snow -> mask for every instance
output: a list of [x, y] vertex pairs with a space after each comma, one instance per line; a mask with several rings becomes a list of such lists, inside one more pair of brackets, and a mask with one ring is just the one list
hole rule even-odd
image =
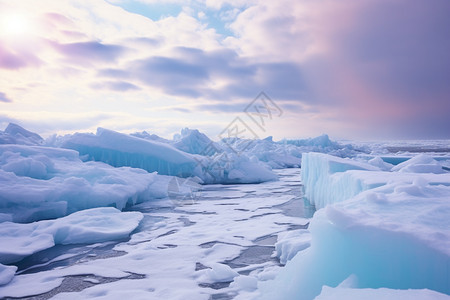
[[257, 159], [263, 162], [268, 163], [271, 167], [276, 169], [281, 168], [296, 167], [300, 166], [301, 160], [301, 152], [297, 147], [292, 145], [275, 143], [271, 139], [255, 140], [251, 140], [235, 138], [227, 138], [220, 141], [218, 144], [220, 148], [229, 153], [236, 153], [240, 154], [244, 153], [249, 156]]
[[[350, 198], [366, 190], [372, 189], [392, 182], [411, 183], [419, 178], [426, 177], [426, 180], [435, 184], [445, 184], [449, 182], [448, 173], [443, 170], [441, 165], [431, 157], [420, 155], [410, 159], [396, 166], [391, 168], [387, 165], [378, 159], [367, 162], [346, 159], [320, 153], [304, 153], [302, 161], [302, 181], [304, 185], [304, 195], [317, 209], [322, 208], [329, 204], [340, 202]], [[392, 172], [382, 171], [391, 169]], [[424, 172], [429, 174], [423, 175]]]
[[[450, 220], [447, 215], [450, 210], [450, 173], [441, 174], [400, 172], [404, 167], [421, 165], [415, 171], [435, 170], [425, 165], [425, 161], [434, 167], [435, 161], [420, 156], [399, 167], [398, 172], [376, 171], [372, 166], [359, 162], [345, 160], [322, 154], [311, 153], [304, 156], [305, 162], [302, 171], [306, 195], [313, 201], [323, 207], [315, 213], [308, 229], [311, 234], [311, 246], [291, 259], [273, 281], [260, 283], [261, 299], [313, 299], [320, 294], [323, 286], [335, 287], [351, 275], [357, 277], [357, 285], [353, 288], [366, 289], [388, 288], [393, 289], [428, 289], [446, 294], [450, 294], [450, 280], [448, 273], [450, 259]], [[371, 290], [363, 291], [349, 291], [349, 295], [370, 294]], [[332, 296], [325, 288], [324, 297]], [[414, 292], [404, 293], [415, 299]], [[340, 291], [335, 290], [336, 298], [340, 298]]]
[[61, 217], [79, 210], [97, 207], [110, 206], [122, 209], [128, 204], [133, 204], [167, 196], [167, 188], [169, 179], [143, 170], [125, 167], [115, 168], [101, 162], [82, 162], [77, 152], [72, 150], [35, 146], [13, 145], [0, 145], [0, 220], [4, 221], [25, 222]]
[[[276, 175], [263, 163], [256, 160], [251, 160], [247, 155], [238, 155], [234, 153], [217, 153], [211, 156], [195, 155], [181, 151], [171, 145], [120, 133], [105, 129], [99, 128], [96, 135], [79, 133], [62, 138], [58, 143], [61, 147], [76, 150], [82, 155], [86, 155], [88, 160], [102, 161], [115, 167], [126, 166], [143, 169], [149, 172], [155, 172], [159, 174], [183, 177], [198, 177], [205, 183], [255, 183], [276, 180]], [[191, 135], [202, 136], [198, 131], [189, 131], [184, 133], [187, 140], [180, 139], [180, 143], [187, 147], [193, 147], [198, 150], [204, 146], [202, 143], [198, 144], [199, 139], [191, 139]]]
[[25, 224], [6, 222], [2, 223], [0, 229], [0, 235], [2, 239], [0, 246], [0, 263], [5, 264], [11, 263], [19, 261], [25, 257], [42, 250], [50, 248], [57, 244], [74, 244], [100, 242], [125, 238], [138, 226], [143, 217], [142, 213], [136, 212], [130, 212], [122, 213], [117, 209], [110, 207], [104, 207], [80, 211], [59, 219], [41, 221]]
[[185, 152], [193, 154], [199, 154], [209, 156], [221, 151], [217, 149], [218, 147], [216, 143], [211, 140], [204, 134], [195, 129], [185, 128], [181, 130], [181, 134], [174, 137], [173, 146], [178, 149]]
[[199, 175], [205, 183], [224, 183], [228, 184], [237, 183], [258, 183], [277, 180], [277, 176], [272, 171], [270, 167], [256, 159], [252, 159], [245, 155], [240, 155], [233, 153], [221, 152], [223, 153], [217, 153], [209, 157], [205, 157], [199, 158], [199, 165], [201, 168], [202, 173]]
[[[198, 130], [185, 128], [172, 141], [144, 132], [130, 135], [99, 128], [96, 134], [78, 133], [62, 137], [54, 136], [44, 141], [41, 136], [11, 123], [0, 136], [0, 297], [26, 297], [47, 293], [55, 299], [120, 299], [132, 295], [134, 299], [287, 299], [449, 299], [450, 283], [448, 274], [450, 258], [450, 188], [449, 157], [438, 153], [448, 148], [448, 144], [426, 145], [427, 154], [413, 155], [414, 149], [422, 150], [421, 144], [372, 148], [334, 142], [326, 135], [311, 139], [274, 141], [272, 137], [253, 140], [229, 138], [214, 142]], [[302, 208], [300, 169], [274, 169], [300, 166], [306, 202]], [[308, 201], [318, 209], [310, 220], [312, 213]]]
[[199, 282], [213, 283], [216, 282], [228, 282], [233, 281], [234, 278], [239, 275], [237, 272], [232, 269], [227, 265], [219, 263], [209, 263], [208, 268], [197, 272], [200, 273], [198, 278]]
[[[258, 247], [267, 248], [267, 256], [269, 260], [273, 246], [272, 242], [260, 242], [261, 237], [269, 236], [275, 238], [277, 233], [286, 231], [292, 226], [304, 226], [309, 220], [285, 215], [280, 207], [296, 198], [288, 187], [292, 187], [294, 178], [298, 178], [293, 188], [297, 194], [299, 187], [299, 169], [277, 170], [282, 175], [280, 181], [268, 182], [261, 184], [237, 185], [207, 185], [195, 201], [171, 208], [171, 198], [141, 203], [132, 208], [141, 212], [144, 216], [139, 226], [131, 235], [129, 240], [116, 243], [112, 250], [122, 255], [107, 257], [85, 255], [66, 265], [56, 264], [60, 267], [47, 266], [38, 272], [25, 272], [16, 275], [9, 284], [0, 288], [0, 297], [23, 297], [44, 293], [61, 286], [62, 280], [66, 281], [64, 292], [54, 295], [52, 299], [120, 299], [132, 295], [132, 299], [208, 299], [223, 294], [235, 295], [255, 291], [259, 278], [270, 278], [279, 267], [276, 260], [266, 261], [248, 251]], [[88, 286], [82, 290], [69, 290], [71, 280], [76, 280], [81, 273], [84, 277], [93, 278], [99, 282]], [[97, 246], [86, 245], [77, 251], [82, 254], [88, 248]], [[224, 287], [219, 290], [215, 290], [217, 283]], [[63, 249], [61, 253], [70, 254]]]
[[399, 164], [392, 168], [392, 171], [404, 172], [417, 173], [428, 173], [441, 174], [446, 172], [443, 169], [441, 164], [432, 157], [428, 155], [424, 154], [420, 154]]
[[334, 156], [343, 157], [353, 157], [360, 154], [369, 152], [369, 148], [361, 146], [356, 146], [349, 144], [339, 143], [335, 141], [330, 140], [329, 136], [325, 134], [314, 138], [294, 140], [283, 140], [278, 143], [282, 143], [290, 145], [294, 145], [303, 153], [311, 152], [326, 153]]
[[278, 234], [278, 239], [275, 245], [275, 254], [279, 259], [281, 264], [285, 265], [289, 261], [299, 252], [309, 247], [311, 242], [311, 236], [308, 230], [300, 229], [301, 230], [296, 230], [285, 232]]
[[330, 203], [340, 202], [353, 196], [364, 190], [381, 185], [383, 183], [378, 181], [378, 177], [371, 181], [364, 181], [365, 178], [358, 177], [359, 172], [347, 172], [350, 170], [365, 170], [380, 171], [380, 169], [368, 163], [335, 157], [330, 155], [318, 153], [304, 153], [302, 160], [302, 181], [304, 185], [304, 194], [307, 199], [319, 209]]
[[9, 283], [13, 278], [17, 269], [17, 267], [15, 266], [8, 266], [1, 264], [0, 265], [0, 287]]

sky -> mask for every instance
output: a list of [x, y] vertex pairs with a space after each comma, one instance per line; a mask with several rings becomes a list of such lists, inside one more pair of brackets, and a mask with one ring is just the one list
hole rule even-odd
[[124, 132], [145, 131], [169, 138], [185, 127], [200, 129], [212, 138], [219, 138], [233, 129], [261, 139], [272, 134], [274, 139], [311, 137], [326, 133], [336, 139], [450, 139], [450, 0], [287, 0], [273, 1], [251, 0], [91, 0], [87, 1], [69, 0], [0, 0], [0, 131], [11, 121], [44, 136], [77, 132], [94, 132], [98, 126]]

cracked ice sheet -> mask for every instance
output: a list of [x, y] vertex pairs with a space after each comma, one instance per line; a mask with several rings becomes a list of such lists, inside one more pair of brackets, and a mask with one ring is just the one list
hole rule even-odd
[[[255, 240], [262, 236], [273, 236], [288, 229], [289, 225], [305, 225], [310, 220], [285, 216], [282, 211], [274, 206], [290, 201], [295, 196], [275, 194], [270, 192], [286, 188], [286, 181], [256, 185], [233, 185], [232, 189], [237, 193], [257, 189], [262, 197], [224, 198], [221, 192], [231, 186], [217, 186], [208, 192], [208, 198], [173, 208], [167, 208], [158, 203], [146, 203], [133, 208], [144, 212], [144, 218], [136, 233], [132, 235], [129, 241], [118, 244], [113, 250], [126, 252], [124, 256], [93, 260], [59, 270], [38, 273], [18, 276], [25, 276], [21, 282], [27, 282], [43, 291], [51, 289], [60, 283], [63, 276], [80, 274], [80, 267], [85, 273], [103, 277], [121, 277], [123, 280], [95, 285], [79, 292], [57, 294], [53, 299], [121, 299], [125, 296], [133, 295], [133, 299], [209, 299], [212, 294], [223, 293], [237, 294], [251, 288], [255, 277], [272, 277], [278, 267], [276, 260], [262, 263], [256, 263], [234, 270], [251, 272], [250, 276], [240, 275], [234, 278], [237, 282], [218, 291], [208, 287], [200, 287], [199, 284], [214, 278], [228, 278], [236, 275], [225, 266], [221, 267], [217, 263], [223, 263], [238, 257], [248, 247], [256, 245]], [[145, 278], [129, 280], [124, 277], [132, 273], [144, 275]], [[207, 271], [195, 268], [199, 265], [216, 270], [221, 273]], [[157, 209], [151, 210], [152, 204]], [[15, 289], [13, 284], [10, 289]]]

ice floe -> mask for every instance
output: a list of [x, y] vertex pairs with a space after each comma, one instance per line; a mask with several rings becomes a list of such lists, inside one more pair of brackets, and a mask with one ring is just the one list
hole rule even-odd
[[[342, 159], [323, 154], [311, 153], [304, 156], [302, 174], [306, 196], [318, 206], [324, 208], [317, 211], [312, 219], [308, 229], [311, 234], [311, 247], [297, 253], [279, 273], [274, 281], [261, 283], [259, 299], [313, 299], [320, 294], [323, 286], [335, 287], [351, 275], [357, 279], [354, 287], [365, 290], [348, 291], [348, 296], [367, 295], [368, 299], [383, 295], [377, 290], [372, 294], [370, 289], [385, 288], [399, 290], [414, 289], [418, 290], [417, 298], [438, 293], [419, 291], [426, 288], [445, 294], [450, 294], [450, 279], [448, 275], [450, 251], [450, 220], [447, 215], [450, 210], [450, 173], [434, 174], [436, 162], [420, 155], [398, 168], [399, 171], [385, 172], [373, 169], [371, 165]], [[329, 290], [325, 288], [322, 292], [323, 299], [343, 295], [340, 290]], [[396, 296], [415, 298], [414, 291], [402, 292], [393, 291], [390, 300]], [[399, 172], [408, 166], [419, 166], [415, 170], [421, 173]]]

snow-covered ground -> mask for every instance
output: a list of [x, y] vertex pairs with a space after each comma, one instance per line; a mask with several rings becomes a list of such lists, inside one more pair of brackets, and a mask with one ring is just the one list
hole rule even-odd
[[261, 140], [225, 139], [214, 142], [197, 130], [185, 129], [171, 141], [145, 132], [130, 135], [99, 128], [96, 134], [79, 133], [46, 138], [11, 123], [0, 135], [0, 297], [44, 299], [116, 299], [126, 297], [137, 299], [437, 299], [450, 299], [450, 141], [334, 142], [326, 134], [312, 139], [273, 141], [271, 137]]
[[[280, 181], [246, 185], [208, 185], [198, 192], [195, 199], [165, 199], [144, 203], [131, 207], [132, 212], [123, 212], [123, 217], [109, 221], [106, 214], [102, 221], [96, 220], [96, 229], [104, 228], [111, 235], [116, 234], [119, 239], [126, 232], [131, 232], [139, 218], [144, 218], [126, 241], [117, 242], [105, 252], [100, 250], [110, 243], [108, 237], [102, 237], [101, 242], [93, 242], [99, 233], [95, 233], [90, 221], [78, 213], [56, 220], [61, 225], [42, 223], [56, 221], [42, 221], [34, 223], [33, 228], [22, 230], [24, 238], [39, 230], [40, 235], [50, 234], [49, 239], [55, 235], [50, 228], [62, 228], [67, 231], [76, 223], [75, 233], [79, 233], [81, 227], [87, 225], [84, 243], [52, 248], [32, 255], [20, 263], [17, 274], [10, 283], [0, 288], [0, 297], [22, 297], [43, 294], [36, 299], [46, 299], [53, 295], [55, 299], [86, 299], [98, 297], [102, 299], [118, 299], [127, 295], [136, 299], [212, 299], [229, 299], [256, 289], [258, 280], [271, 279], [281, 266], [276, 258], [272, 256], [277, 235], [302, 230], [307, 226], [311, 212], [309, 207], [304, 207], [299, 179], [300, 169], [285, 169], [277, 171]], [[101, 216], [101, 210], [85, 210], [90, 217]], [[71, 244], [72, 237], [66, 237], [66, 244]], [[16, 234], [12, 239], [21, 240]], [[121, 222], [126, 222], [128, 226], [124, 227]], [[35, 245], [29, 244], [30, 250]], [[32, 224], [15, 224], [21, 226]]]

